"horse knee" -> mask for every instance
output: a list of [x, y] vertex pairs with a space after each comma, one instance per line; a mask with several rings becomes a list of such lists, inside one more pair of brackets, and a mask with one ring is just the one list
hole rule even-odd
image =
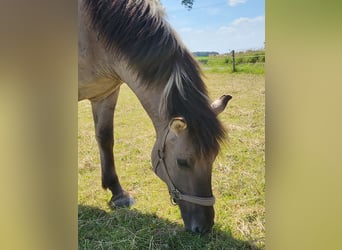
[[96, 138], [97, 142], [101, 145], [112, 145], [114, 141], [113, 134], [113, 129], [111, 128], [101, 128], [96, 131]]

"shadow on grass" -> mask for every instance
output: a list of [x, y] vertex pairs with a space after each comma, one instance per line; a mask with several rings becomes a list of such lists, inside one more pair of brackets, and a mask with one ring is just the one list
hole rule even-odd
[[79, 249], [174, 249], [258, 249], [257, 247], [245, 241], [234, 239], [229, 232], [225, 232], [215, 228], [212, 233], [202, 236], [185, 231], [183, 226], [167, 220], [159, 218], [155, 214], [143, 213], [135, 209], [119, 209], [109, 212], [94, 207], [78, 205], [78, 235]]

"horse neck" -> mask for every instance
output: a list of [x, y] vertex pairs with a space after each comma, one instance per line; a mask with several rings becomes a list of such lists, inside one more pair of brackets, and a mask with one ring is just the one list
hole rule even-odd
[[168, 121], [160, 112], [160, 100], [162, 96], [164, 89], [162, 85], [149, 88], [145, 84], [141, 84], [142, 80], [138, 77], [132, 71], [125, 68], [120, 67], [115, 69], [120, 77], [129, 87], [135, 94], [150, 118], [152, 122], [156, 132], [157, 138], [161, 138], [164, 134], [165, 130], [168, 125]]
[[129, 86], [138, 98], [140, 102], [150, 118], [152, 122], [156, 132], [157, 138], [159, 138], [163, 136], [165, 129], [168, 125], [167, 121], [160, 112], [159, 106], [161, 97], [162, 95], [163, 89], [159, 88], [149, 88], [151, 89], [134, 84], [128, 84]]

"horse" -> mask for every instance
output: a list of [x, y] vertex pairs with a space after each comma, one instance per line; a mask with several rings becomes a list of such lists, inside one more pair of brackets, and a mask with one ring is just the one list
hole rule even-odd
[[114, 140], [113, 117], [121, 85], [125, 83], [134, 92], [153, 123], [156, 134], [156, 140], [151, 153], [151, 161], [155, 174], [165, 182], [168, 187], [172, 203], [179, 206], [186, 230], [199, 233], [205, 233], [212, 229], [214, 222], [214, 198], [211, 185], [212, 166], [220, 148], [220, 144], [226, 136], [226, 131], [216, 116], [224, 110], [231, 96], [226, 94], [211, 104], [206, 86], [202, 79], [202, 72], [197, 62], [165, 18], [165, 13], [158, 0], [78, 0], [79, 48], [78, 96], [79, 100], [88, 99], [91, 103], [97, 143], [99, 148], [101, 164], [102, 188], [111, 190], [112, 196], [109, 203], [112, 207], [129, 207], [134, 203], [134, 199], [121, 185], [116, 172], [113, 152]]

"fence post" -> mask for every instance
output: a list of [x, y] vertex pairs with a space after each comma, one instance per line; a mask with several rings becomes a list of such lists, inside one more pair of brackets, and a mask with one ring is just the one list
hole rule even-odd
[[235, 72], [236, 72], [235, 61], [235, 52], [236, 51], [232, 50], [232, 67], [233, 67], [232, 71]]

